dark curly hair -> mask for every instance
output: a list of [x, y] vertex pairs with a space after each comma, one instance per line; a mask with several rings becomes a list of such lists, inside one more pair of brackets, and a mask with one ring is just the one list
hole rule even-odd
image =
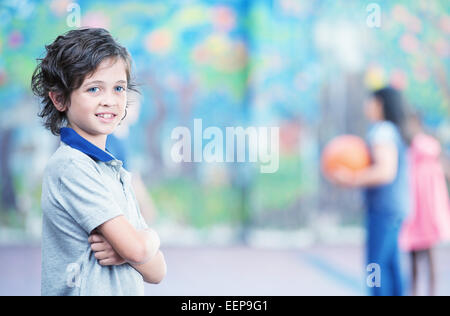
[[131, 75], [131, 58], [126, 48], [122, 46], [115, 41], [107, 30], [100, 28], [83, 28], [81, 29], [71, 30], [64, 34], [57, 37], [55, 41], [49, 45], [45, 45], [46, 51], [46, 57], [37, 59], [39, 63], [32, 76], [31, 87], [33, 93], [41, 99], [42, 107], [38, 116], [44, 119], [43, 125], [55, 135], [59, 135], [59, 130], [65, 123], [67, 119], [65, 112], [61, 112], [57, 110], [49, 96], [49, 92], [56, 92], [57, 97], [62, 104], [66, 106], [70, 106], [70, 97], [72, 92], [81, 86], [86, 76], [94, 72], [102, 61], [107, 58], [122, 58], [126, 65], [127, 85], [127, 90], [138, 92], [136, 85], [133, 81]]

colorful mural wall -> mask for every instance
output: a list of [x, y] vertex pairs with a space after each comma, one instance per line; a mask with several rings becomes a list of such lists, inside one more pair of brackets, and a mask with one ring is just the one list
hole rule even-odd
[[[29, 230], [37, 229], [40, 213], [40, 184], [45, 162], [58, 145], [58, 140], [43, 129], [37, 116], [39, 105], [30, 90], [30, 79], [38, 58], [43, 56], [44, 46], [73, 27], [79, 12], [81, 26], [105, 27], [130, 51], [134, 61], [134, 71], [142, 93], [131, 115], [130, 128], [121, 135], [129, 153], [129, 169], [141, 174], [158, 209], [158, 221], [197, 228], [219, 225], [254, 227], [297, 228], [313, 224], [312, 215], [326, 208], [320, 202], [321, 196], [337, 194], [335, 190], [325, 185], [319, 171], [319, 152], [324, 142], [334, 135], [345, 132], [364, 133], [365, 124], [360, 118], [362, 103], [370, 90], [389, 84], [402, 90], [413, 108], [420, 110], [427, 126], [450, 149], [450, 1], [376, 1], [381, 15], [379, 28], [369, 24], [368, 1], [301, 0], [155, 1], [57, 1], [4, 0], [0, 2], [0, 139], [1, 195], [0, 222], [4, 225]], [[170, 159], [171, 131], [178, 126], [193, 128], [194, 118], [202, 118], [204, 126], [280, 126], [280, 159], [278, 173], [260, 174], [257, 165], [246, 163], [194, 163], [176, 164]], [[344, 223], [349, 213], [338, 211]], [[349, 201], [345, 200], [337, 206], [344, 210]], [[333, 118], [325, 119], [332, 112]]]

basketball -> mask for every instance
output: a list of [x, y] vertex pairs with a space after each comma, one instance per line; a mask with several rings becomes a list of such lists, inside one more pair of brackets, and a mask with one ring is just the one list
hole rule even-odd
[[350, 135], [342, 135], [331, 140], [325, 147], [323, 151], [321, 160], [322, 170], [327, 177], [335, 171], [342, 167], [344, 167], [354, 171], [358, 171], [367, 168], [370, 164], [370, 156], [368, 148], [364, 140], [358, 136]]

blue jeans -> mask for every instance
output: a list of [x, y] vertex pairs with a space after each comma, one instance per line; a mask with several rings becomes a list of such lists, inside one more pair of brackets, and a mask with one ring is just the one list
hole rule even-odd
[[381, 270], [380, 287], [375, 286], [370, 288], [370, 294], [374, 296], [402, 296], [404, 293], [400, 257], [400, 252], [398, 244], [398, 239], [401, 226], [403, 219], [399, 216], [373, 211], [368, 212], [367, 221], [367, 256], [368, 264], [375, 263], [379, 265]]

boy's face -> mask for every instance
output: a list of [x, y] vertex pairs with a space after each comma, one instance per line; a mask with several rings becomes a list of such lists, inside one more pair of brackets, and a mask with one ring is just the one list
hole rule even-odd
[[104, 150], [107, 135], [112, 133], [125, 115], [125, 109], [127, 101], [127, 79], [125, 62], [120, 58], [109, 58], [102, 61], [98, 67], [92, 75], [86, 77], [80, 87], [72, 92], [69, 106], [66, 112], [69, 126], [82, 136]]

